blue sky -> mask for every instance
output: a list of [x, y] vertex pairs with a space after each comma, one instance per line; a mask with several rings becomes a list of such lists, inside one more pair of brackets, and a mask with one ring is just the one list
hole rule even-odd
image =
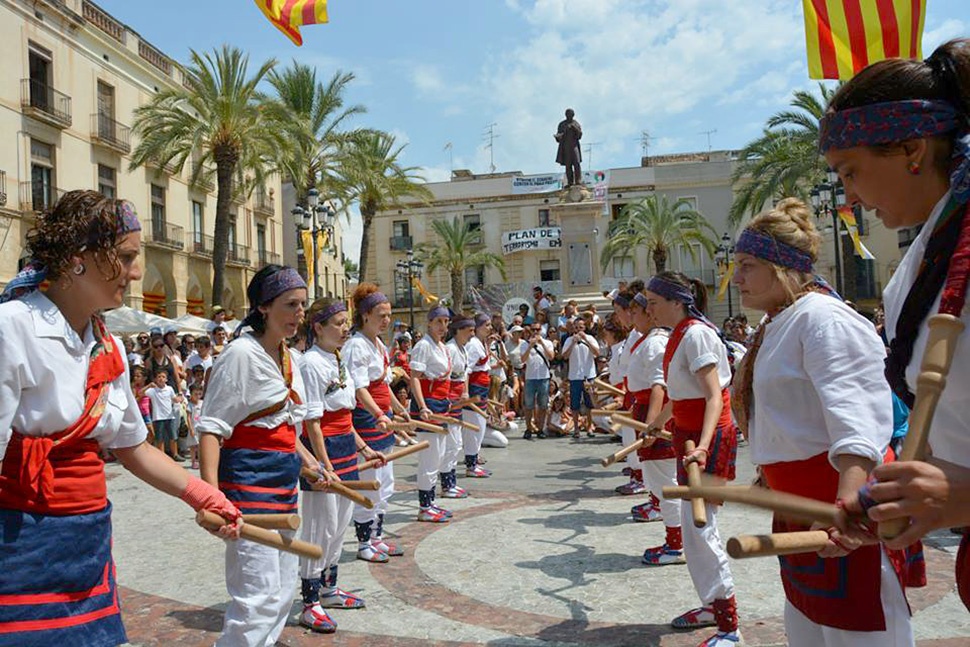
[[[294, 58], [317, 67], [319, 76], [326, 79], [338, 68], [358, 75], [348, 94], [349, 101], [365, 104], [369, 111], [355, 123], [387, 130], [406, 143], [405, 162], [423, 167], [428, 180], [446, 180], [452, 165], [445, 144], [453, 143], [454, 167], [487, 173], [491, 157], [484, 145], [484, 127], [495, 122], [494, 161], [498, 171], [549, 172], [557, 170], [553, 133], [565, 107], [573, 107], [584, 128], [584, 142], [593, 143], [592, 162], [598, 168], [638, 165], [641, 153], [640, 132], [647, 129], [651, 136], [650, 154], [707, 150], [709, 138], [714, 149], [739, 148], [759, 133], [766, 118], [786, 106], [793, 89], [813, 87], [807, 75], [801, 1], [790, 0], [329, 0], [330, 24], [304, 27], [304, 47], [298, 48], [267, 22], [251, 0], [168, 0], [162, 3], [125, 0], [98, 0], [102, 6], [176, 60], [186, 60], [189, 49], [207, 50], [227, 42], [247, 50], [255, 63], [274, 56], [284, 65]], [[970, 34], [966, 0], [929, 0], [923, 44], [925, 55], [948, 38]], [[348, 232], [347, 253], [355, 257], [360, 228], [355, 221]]]

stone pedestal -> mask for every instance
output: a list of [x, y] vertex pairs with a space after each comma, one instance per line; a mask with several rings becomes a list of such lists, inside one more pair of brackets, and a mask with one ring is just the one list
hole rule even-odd
[[568, 299], [600, 292], [600, 261], [601, 241], [604, 240], [609, 221], [603, 214], [603, 203], [589, 201], [590, 194], [582, 185], [575, 185], [562, 190], [559, 204], [550, 205], [550, 214], [553, 220], [561, 226], [562, 232], [560, 258], [561, 276], [564, 294]]

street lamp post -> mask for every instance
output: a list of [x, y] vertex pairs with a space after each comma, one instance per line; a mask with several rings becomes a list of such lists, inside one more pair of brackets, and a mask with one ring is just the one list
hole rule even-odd
[[308, 262], [308, 268], [311, 263], [313, 268], [312, 275], [308, 272], [308, 282], [311, 288], [310, 293], [315, 298], [322, 296], [319, 281], [319, 257], [321, 251], [318, 247], [318, 234], [327, 233], [332, 239], [334, 230], [335, 213], [331, 206], [320, 202], [319, 190], [312, 188], [307, 193], [306, 201], [307, 209], [298, 204], [292, 211], [297, 230], [298, 249], [302, 249], [302, 233], [307, 230], [311, 233], [312, 247], [312, 257]]
[[835, 259], [836, 289], [840, 294], [844, 294], [844, 286], [841, 247], [841, 225], [837, 209], [845, 205], [845, 193], [840, 180], [836, 171], [829, 169], [826, 182], [822, 182], [811, 190], [811, 200], [817, 218], [828, 216], [832, 218], [833, 241]]
[[[725, 232], [721, 238], [721, 245], [718, 246], [717, 250], [718, 259], [723, 265], [725, 274], [729, 271], [732, 258], [735, 250], [731, 240], [731, 236]], [[727, 292], [729, 313], [729, 317], [733, 317], [733, 301], [730, 280], [727, 286]]]
[[415, 326], [414, 315], [413, 278], [421, 278], [422, 263], [414, 258], [414, 254], [412, 250], [407, 250], [407, 260], [401, 260], [396, 263], [396, 271], [401, 278], [407, 281], [410, 323], [411, 328], [413, 331]]

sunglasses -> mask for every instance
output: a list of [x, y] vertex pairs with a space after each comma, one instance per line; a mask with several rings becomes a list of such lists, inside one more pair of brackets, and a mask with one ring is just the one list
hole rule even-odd
[[164, 345], [162, 344], [153, 344], [152, 347], [154, 349], [159, 349], [163, 348]]

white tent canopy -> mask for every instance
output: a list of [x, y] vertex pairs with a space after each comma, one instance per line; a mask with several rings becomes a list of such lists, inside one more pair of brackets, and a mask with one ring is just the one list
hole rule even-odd
[[187, 313], [175, 319], [176, 325], [178, 325], [181, 331], [183, 327], [191, 328], [185, 332], [194, 332], [201, 331], [203, 334], [208, 332], [214, 325], [212, 321], [198, 316]]
[[163, 330], [170, 327], [174, 327], [181, 333], [202, 334], [206, 332], [203, 327], [199, 327], [131, 308], [127, 306], [122, 306], [104, 313], [104, 318], [109, 331], [116, 334], [136, 334], [142, 332], [147, 332], [152, 328], [159, 328]]

